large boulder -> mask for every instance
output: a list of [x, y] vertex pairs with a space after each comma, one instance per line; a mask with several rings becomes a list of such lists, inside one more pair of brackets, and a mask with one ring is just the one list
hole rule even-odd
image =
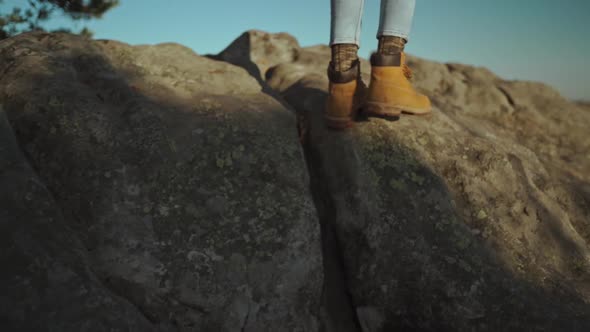
[[0, 101], [4, 110], [0, 115], [0, 134], [3, 139], [0, 151], [0, 210], [2, 233], [0, 319], [2, 330], [97, 331], [317, 331], [322, 277], [319, 226], [309, 187], [304, 159], [298, 140], [294, 113], [263, 92], [257, 81], [242, 68], [196, 55], [188, 48], [175, 44], [132, 46], [111, 40], [92, 41], [71, 34], [26, 33], [0, 42]]
[[[406, 331], [583, 331], [590, 330], [590, 142], [587, 138], [590, 116], [585, 103], [573, 104], [544, 84], [503, 80], [484, 68], [437, 63], [410, 56], [416, 88], [430, 96], [435, 109], [430, 117], [403, 116], [397, 121], [360, 116], [354, 128], [344, 132], [326, 131], [322, 116], [328, 85], [326, 70], [331, 51], [325, 44], [302, 48], [291, 35], [247, 31], [217, 56], [201, 56], [178, 44], [130, 46], [116, 41], [92, 41], [66, 34], [29, 33], [0, 42], [0, 226], [2, 240], [0, 318], [2, 330], [105, 331]], [[363, 78], [368, 84], [370, 65], [361, 58]]]
[[348, 301], [327, 301], [335, 322], [344, 302], [356, 315], [356, 322], [346, 328], [353, 331], [427, 330], [431, 331], [564, 330], [585, 330], [590, 328], [590, 142], [587, 138], [590, 114], [562, 97], [554, 89], [539, 83], [503, 80], [486, 69], [457, 64], [440, 64], [409, 56], [417, 88], [431, 97], [434, 107], [433, 115], [425, 118], [404, 116], [398, 121], [360, 117], [354, 129], [344, 132], [325, 130], [322, 116], [328, 83], [323, 67], [330, 60], [328, 47], [315, 46], [300, 49], [298, 60], [278, 65], [268, 71], [267, 84], [278, 91], [299, 112], [300, 125], [325, 243], [333, 248], [334, 269], [325, 271], [327, 280], [340, 281], [341, 293], [349, 293]]

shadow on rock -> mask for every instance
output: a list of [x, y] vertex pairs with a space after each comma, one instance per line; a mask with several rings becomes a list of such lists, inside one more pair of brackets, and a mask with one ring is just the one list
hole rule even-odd
[[[519, 330], [552, 331], [564, 330], [583, 331], [590, 328], [590, 306], [580, 294], [566, 284], [553, 288], [531, 282], [515, 274], [506, 267], [495, 249], [468, 227], [468, 223], [443, 179], [409, 145], [390, 134], [397, 124], [378, 119], [370, 119], [345, 132], [335, 132], [326, 129], [322, 117], [323, 105], [326, 97], [325, 82], [302, 79], [284, 91], [283, 96], [300, 114], [299, 118], [305, 121], [306, 134], [303, 145], [311, 178], [311, 185], [322, 228], [326, 293], [324, 299], [330, 314], [330, 331], [350, 330], [355, 331], [515, 331]], [[555, 244], [567, 250], [578, 247], [569, 238], [558, 234], [562, 242]], [[340, 326], [343, 317], [352, 312], [355, 317], [347, 327]], [[402, 117], [401, 121], [422, 121], [413, 118]], [[462, 205], [463, 210], [473, 209]]]
[[[555, 196], [563, 187], [543, 180], [549, 177], [533, 152], [511, 142], [511, 135], [499, 141], [493, 133], [503, 115], [488, 121], [501, 102], [501, 110], [519, 105], [519, 110], [538, 113], [524, 105], [534, 98], [553, 98], [550, 90], [545, 96], [529, 96], [519, 87], [514, 91], [491, 89], [501, 82], [488, 70], [459, 65], [444, 65], [411, 58], [412, 65], [419, 66], [417, 87], [433, 97], [436, 107], [434, 120], [405, 117], [397, 124], [379, 119], [359, 119], [356, 129], [346, 132], [329, 132], [324, 129], [322, 115], [327, 86], [325, 67], [329, 58], [329, 48], [321, 45], [299, 49], [295, 58], [277, 60], [282, 54], [265, 46], [275, 35], [245, 34], [240, 38], [249, 42], [240, 44], [235, 42], [220, 54], [241, 56], [226, 60], [244, 67], [264, 86], [268, 84], [297, 111], [300, 139], [304, 147], [315, 203], [320, 217], [325, 276], [323, 302], [328, 316], [324, 328], [329, 331], [455, 330], [585, 330], [590, 322], [590, 312], [587, 303], [588, 247], [578, 232], [567, 227], [589, 211], [574, 212], [572, 204], [557, 205]], [[468, 106], [481, 108], [478, 119], [469, 117]], [[367, 61], [363, 62], [363, 79], [367, 80]], [[536, 147], [533, 140], [527, 138], [526, 145]], [[564, 106], [557, 96], [553, 104]], [[260, 73], [264, 73], [266, 82], [261, 82]], [[518, 155], [516, 165], [510, 155]], [[473, 95], [482, 96], [481, 100], [473, 100]]]
[[[11, 330], [42, 330], [79, 331], [119, 329], [129, 331], [313, 331], [318, 329], [322, 277], [319, 226], [307, 182], [305, 166], [296, 134], [294, 114], [261, 92], [257, 82], [239, 67], [197, 56], [190, 49], [176, 44], [134, 47], [114, 41], [90, 41], [71, 34], [26, 33], [0, 42], [0, 99], [11, 126], [3, 124], [0, 133], [16, 138], [9, 148], [26, 154], [32, 168], [15, 179], [9, 166], [0, 169], [3, 225], [2, 286], [1, 314], [2, 326]], [[24, 185], [34, 183], [46, 198], [40, 199]], [[19, 165], [28, 163], [1, 149], [0, 153]], [[37, 218], [55, 226], [40, 228]]]
[[[2, 293], [7, 295], [0, 303], [3, 327], [10, 329], [83, 331], [96, 328], [142, 331], [394, 331], [585, 331], [590, 330], [590, 308], [583, 284], [588, 282], [587, 245], [569, 226], [570, 205], [554, 199], [556, 190], [532, 151], [498, 139], [491, 144], [484, 119], [474, 125], [458, 111], [437, 109], [433, 120], [402, 117], [397, 123], [370, 117], [348, 132], [326, 131], [322, 117], [327, 83], [322, 71], [326, 48], [303, 51], [289, 39], [284, 51], [265, 61], [266, 45], [255, 58], [251, 38], [234, 57], [237, 66], [199, 56], [179, 45], [132, 46], [112, 41], [91, 41], [65, 34], [30, 33], [0, 42], [0, 102], [5, 106], [1, 118], [0, 172], [2, 207]], [[458, 68], [452, 72], [434, 64], [437, 75], [464, 75], [462, 91], [449, 83], [444, 86], [451, 94], [467, 90], [471, 79]], [[272, 47], [273, 39], [257, 32], [256, 37]], [[296, 117], [303, 153], [295, 134]], [[578, 200], [580, 214], [589, 211]], [[513, 105], [520, 97], [511, 95]]]

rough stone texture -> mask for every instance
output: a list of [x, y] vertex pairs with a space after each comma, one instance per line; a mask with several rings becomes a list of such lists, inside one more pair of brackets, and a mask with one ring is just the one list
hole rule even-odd
[[202, 57], [180, 45], [131, 46], [115, 41], [91, 41], [68, 34], [27, 33], [0, 42], [0, 102], [3, 106], [0, 130], [0, 211], [2, 232], [0, 319], [0, 330], [99, 331], [317, 331], [322, 277], [319, 228], [295, 125], [295, 114], [264, 93], [256, 80], [240, 67]]
[[3, 331], [95, 331], [108, 330], [114, 326], [126, 331], [154, 331], [152, 326], [136, 307], [115, 295], [92, 273], [84, 245], [72, 230], [67, 227], [61, 210], [54, 200], [50, 191], [29, 165], [19, 148], [4, 112], [0, 106], [0, 263], [2, 267], [0, 271], [0, 326]]
[[266, 73], [269, 68], [281, 63], [291, 62], [297, 59], [300, 47], [296, 39], [292, 36], [286, 33], [270, 34], [263, 31], [255, 30], [250, 30], [245, 32], [232, 42], [228, 47], [213, 58], [225, 61], [243, 67], [254, 77], [258, 79], [265, 77]]
[[[181, 45], [132, 46], [113, 41], [89, 41], [65, 34], [30, 33], [0, 42], [0, 168], [1, 284], [0, 327], [5, 330], [105, 331], [196, 330], [205, 331], [590, 331], [590, 141], [587, 136], [590, 120], [587, 104], [569, 102], [548, 86], [536, 83], [502, 80], [484, 68], [431, 62], [410, 56], [416, 86], [432, 98], [434, 115], [424, 118], [404, 116], [398, 121], [360, 117], [352, 130], [343, 133], [325, 130], [322, 115], [327, 86], [326, 68], [331, 50], [325, 45], [300, 48], [292, 35], [247, 31], [218, 55], [201, 57]], [[370, 67], [364, 58], [360, 65], [367, 84]], [[297, 142], [296, 125], [303, 152]]]
[[581, 109], [586, 112], [590, 112], [590, 101], [579, 101], [575, 102], [576, 107], [577, 106]]
[[[433, 115], [426, 118], [404, 116], [398, 121], [360, 118], [354, 129], [343, 133], [324, 130], [322, 114], [328, 84], [325, 72], [330, 50], [326, 45], [300, 49], [298, 59], [272, 67], [265, 75], [269, 86], [277, 90], [297, 110], [325, 243], [332, 247], [333, 261], [342, 261], [325, 270], [326, 279], [333, 282], [333, 295], [338, 301], [325, 300], [334, 323], [346, 303], [356, 311], [357, 320], [331, 330], [370, 331], [416, 330], [445, 331], [499, 330], [582, 331], [590, 328], [590, 148], [588, 133], [590, 113], [563, 98], [554, 89], [538, 83], [502, 80], [486, 69], [456, 64], [439, 64], [410, 56], [409, 63], [414, 72], [416, 86], [430, 96], [435, 106]], [[361, 64], [366, 81], [369, 68], [364, 60]]]

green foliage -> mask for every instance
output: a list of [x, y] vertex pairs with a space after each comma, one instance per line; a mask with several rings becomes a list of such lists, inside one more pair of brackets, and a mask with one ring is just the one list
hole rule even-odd
[[[73, 20], [87, 20], [97, 18], [101, 18], [104, 13], [118, 5], [119, 0], [27, 0], [25, 9], [17, 7], [13, 8], [11, 12], [5, 13], [0, 12], [0, 40], [22, 32], [37, 30], [46, 30], [42, 27], [42, 23], [50, 19], [52, 15], [57, 12], [61, 12], [65, 14]], [[87, 37], [92, 37], [92, 32], [85, 27], [78, 33]], [[69, 32], [69, 29], [63, 28], [54, 31], [62, 31]]]

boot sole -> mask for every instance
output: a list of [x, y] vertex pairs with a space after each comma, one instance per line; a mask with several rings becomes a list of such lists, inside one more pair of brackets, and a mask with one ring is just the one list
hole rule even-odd
[[422, 109], [405, 107], [403, 108], [402, 109], [402, 113], [404, 114], [416, 116], [427, 116], [432, 114], [432, 113], [431, 109]]
[[324, 117], [325, 122], [327, 127], [331, 129], [340, 130], [348, 129], [349, 128], [353, 126], [353, 121], [349, 118], [342, 118]]
[[431, 114], [431, 110], [429, 108], [428, 110], [422, 109], [391, 105], [391, 104], [375, 102], [366, 102], [364, 109], [368, 115], [383, 116], [399, 116], [403, 113], [404, 114], [419, 116], [425, 116]]
[[402, 112], [402, 109], [385, 103], [371, 102], [366, 102], [363, 108], [365, 113], [369, 115], [382, 116], [400, 116]]
[[355, 109], [349, 117], [335, 117], [329, 116], [324, 114], [324, 119], [325, 123], [328, 128], [338, 130], [342, 130], [351, 128], [354, 124], [354, 120], [358, 115], [361, 111], [362, 107], [361, 105], [355, 107]]

